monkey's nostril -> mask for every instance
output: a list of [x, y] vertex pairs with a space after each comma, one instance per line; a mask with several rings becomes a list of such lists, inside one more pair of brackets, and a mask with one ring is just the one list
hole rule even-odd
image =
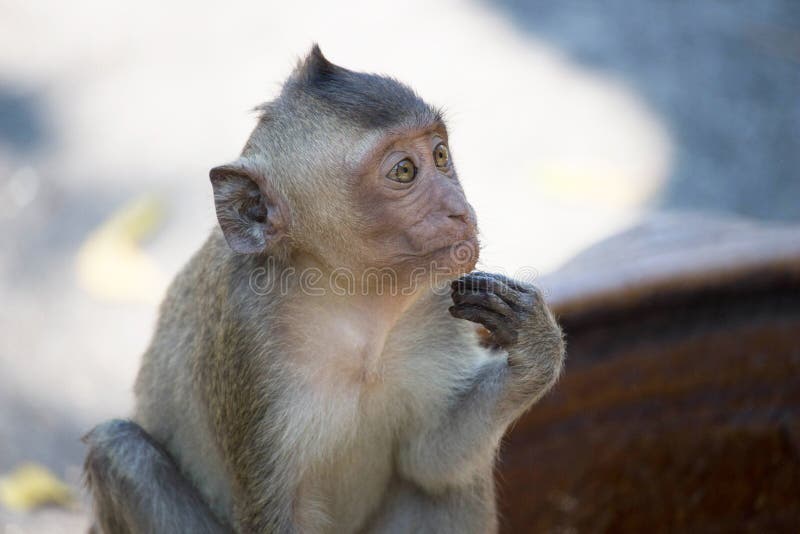
[[474, 222], [468, 213], [463, 213], [459, 214], [452, 214], [447, 217], [450, 219], [456, 221], [465, 227], [470, 228], [474, 228]]

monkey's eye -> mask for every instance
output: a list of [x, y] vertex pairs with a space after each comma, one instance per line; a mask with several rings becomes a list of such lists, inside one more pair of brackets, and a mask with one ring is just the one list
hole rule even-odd
[[409, 183], [416, 177], [417, 169], [413, 162], [409, 158], [405, 158], [396, 164], [389, 172], [386, 176], [390, 179], [402, 183]]
[[434, 149], [433, 153], [435, 164], [438, 168], [443, 169], [448, 167], [450, 163], [449, 149], [447, 147], [442, 141]]

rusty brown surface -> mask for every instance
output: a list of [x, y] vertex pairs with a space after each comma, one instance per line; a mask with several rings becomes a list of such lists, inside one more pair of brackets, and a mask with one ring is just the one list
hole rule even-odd
[[749, 293], [777, 278], [790, 279], [796, 284], [800, 279], [800, 225], [767, 225], [741, 219], [719, 218], [696, 214], [663, 214], [651, 217], [630, 229], [590, 247], [565, 265], [556, 273], [538, 281], [547, 291], [551, 304], [560, 314], [583, 315], [596, 310], [602, 313], [619, 308], [629, 309], [649, 305], [653, 299], [674, 298], [715, 289], [738, 288]]
[[625, 292], [608, 291], [602, 300], [585, 301], [591, 305], [563, 307], [560, 312], [568, 343], [568, 358], [565, 375], [554, 390], [519, 421], [507, 437], [497, 475], [503, 532], [800, 532], [800, 281], [797, 276], [800, 256], [777, 265], [755, 262], [726, 280], [715, 275], [716, 266], [694, 269], [692, 284], [683, 283], [684, 270], [665, 277], [659, 291], [638, 299], [636, 283], [625, 285]]

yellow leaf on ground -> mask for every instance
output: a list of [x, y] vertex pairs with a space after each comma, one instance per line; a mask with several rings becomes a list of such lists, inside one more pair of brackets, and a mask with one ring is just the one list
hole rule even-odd
[[0, 479], [0, 504], [15, 511], [26, 511], [44, 505], [55, 505], [66, 506], [74, 502], [74, 498], [69, 487], [43, 466], [32, 463], [27, 463], [20, 466], [11, 473]]
[[157, 197], [146, 196], [135, 200], [122, 208], [90, 234], [78, 252], [76, 265], [78, 280], [82, 288], [97, 298], [112, 300], [155, 302], [163, 290], [164, 283], [163, 276], [153, 258], [140, 248], [141, 241], [154, 232], [162, 224], [164, 207]]

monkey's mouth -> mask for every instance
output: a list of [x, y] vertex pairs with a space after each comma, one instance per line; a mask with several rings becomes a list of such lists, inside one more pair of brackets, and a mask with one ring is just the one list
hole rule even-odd
[[443, 246], [435, 248], [426, 255], [437, 260], [444, 260], [448, 267], [457, 266], [468, 266], [468, 270], [472, 268], [478, 259], [480, 251], [480, 247], [477, 235], [472, 234], [464, 238], [453, 241]]

